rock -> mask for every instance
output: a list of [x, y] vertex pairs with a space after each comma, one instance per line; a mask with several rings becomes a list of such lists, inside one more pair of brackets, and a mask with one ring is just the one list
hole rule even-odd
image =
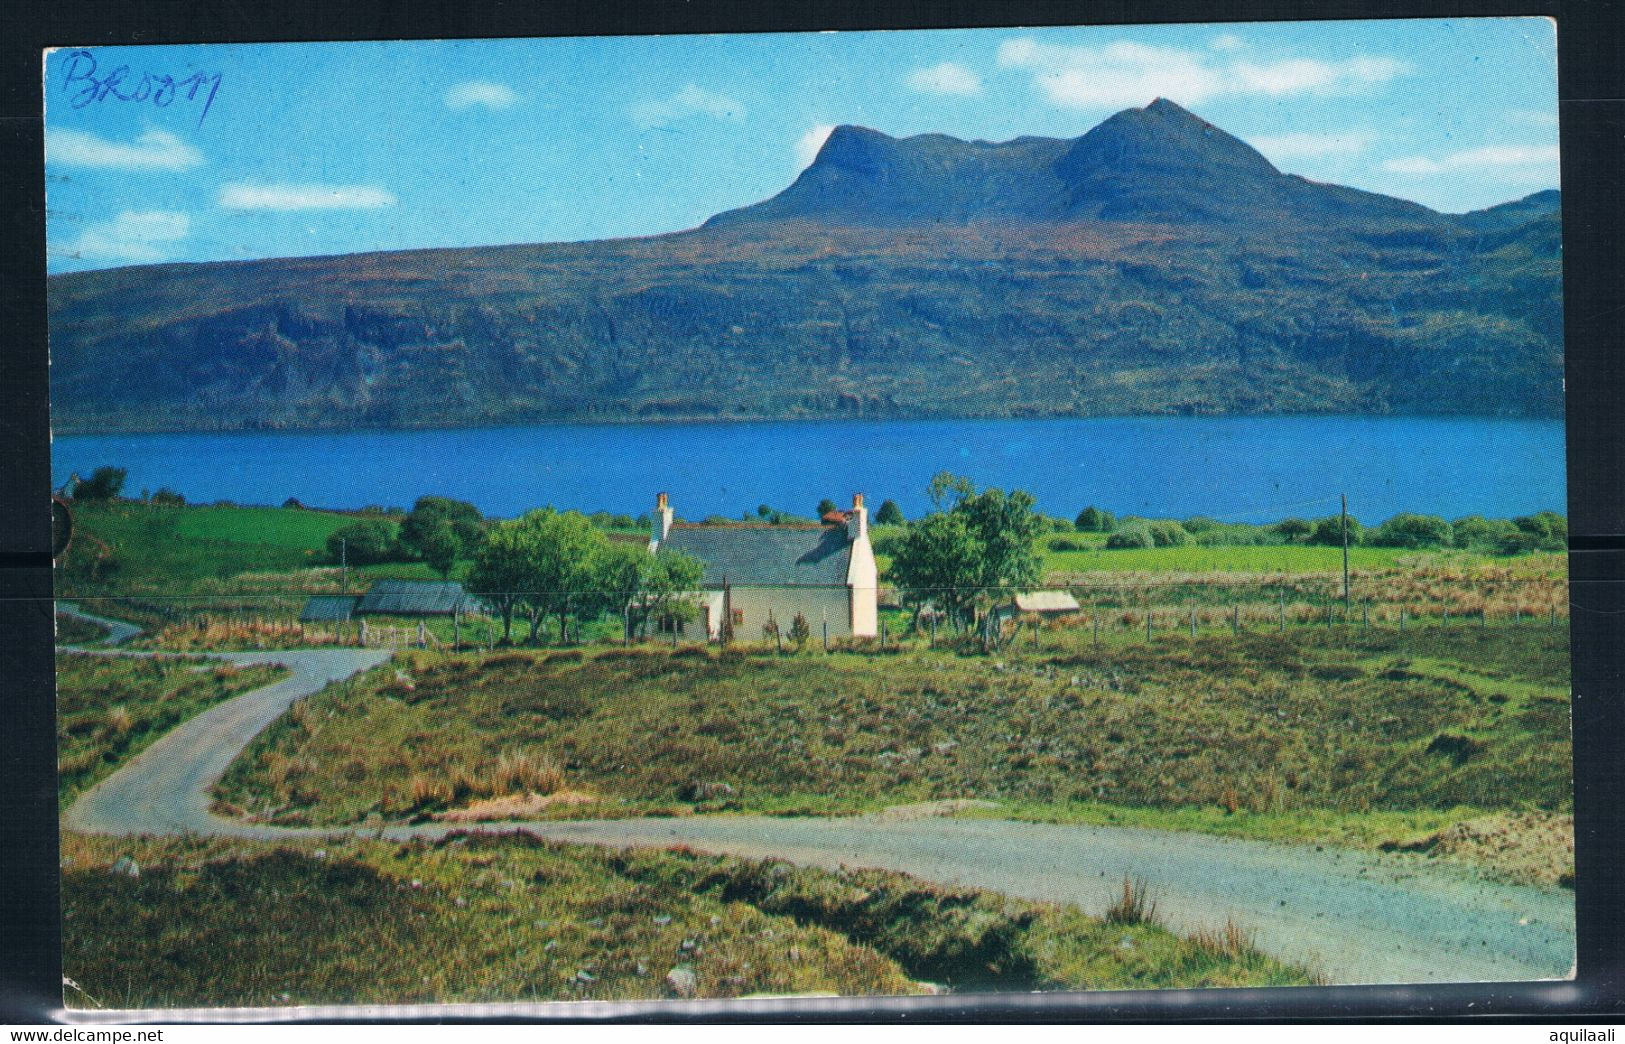
[[692, 782], [684, 786], [680, 792], [680, 797], [684, 800], [696, 802], [714, 800], [718, 798], [732, 797], [737, 791], [730, 783], [719, 781], [711, 782]]
[[136, 878], [140, 876], [139, 865], [135, 860], [127, 855], [122, 855], [114, 862], [111, 868], [112, 873]]
[[585, 983], [595, 982], [597, 977], [585, 970], [578, 970], [575, 977], [578, 982]]
[[660, 915], [652, 918], [653, 923], [658, 926], [662, 926], [669, 925], [673, 918], [669, 915]]
[[692, 998], [697, 995], [697, 978], [692, 970], [684, 966], [677, 966], [670, 970], [665, 977], [665, 984], [678, 998]]

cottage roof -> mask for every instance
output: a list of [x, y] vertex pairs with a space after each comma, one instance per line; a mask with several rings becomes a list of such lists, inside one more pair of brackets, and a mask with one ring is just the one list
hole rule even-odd
[[1080, 610], [1080, 605], [1070, 592], [1047, 590], [1043, 591], [1017, 593], [1014, 599], [1017, 609], [1022, 612], [1076, 612]]
[[299, 617], [300, 622], [323, 622], [346, 621], [351, 619], [360, 597], [354, 596], [317, 596], [309, 599]]
[[845, 527], [781, 526], [751, 525], [727, 526], [673, 525], [660, 548], [683, 551], [704, 562], [705, 568], [701, 583], [706, 589], [720, 587], [724, 581], [735, 586], [845, 586], [850, 562], [850, 545]]
[[457, 612], [477, 611], [482, 607], [456, 582], [439, 582], [380, 580], [361, 598], [354, 611], [358, 614], [380, 614], [414, 616], [423, 615], [451, 615]]

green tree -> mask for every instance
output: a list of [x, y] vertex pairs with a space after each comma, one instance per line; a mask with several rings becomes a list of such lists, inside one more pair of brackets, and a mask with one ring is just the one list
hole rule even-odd
[[826, 515], [840, 510], [836, 504], [828, 498], [824, 498], [819, 503], [816, 510], [816, 517], [821, 521]]
[[1273, 528], [1283, 541], [1290, 544], [1298, 541], [1310, 535], [1313, 530], [1312, 524], [1307, 520], [1295, 517], [1289, 517], [1276, 524]]
[[602, 607], [600, 578], [595, 574], [607, 543], [603, 534], [578, 512], [557, 513], [549, 507], [530, 512], [518, 519], [527, 532], [530, 561], [530, 583], [518, 600], [530, 624], [529, 642], [536, 643], [542, 622], [551, 616], [558, 621], [561, 643], [567, 638], [570, 619], [584, 611], [589, 615]]
[[1558, 551], [1566, 550], [1568, 541], [1568, 528], [1566, 518], [1562, 515], [1549, 511], [1544, 511], [1535, 515], [1519, 517], [1512, 520], [1517, 529], [1533, 538], [1536, 549]]
[[889, 577], [905, 592], [904, 598], [918, 611], [930, 602], [944, 609], [956, 623], [964, 624], [971, 608], [1009, 588], [1030, 586], [1041, 577], [1041, 560], [1034, 543], [1045, 530], [1043, 519], [1034, 510], [1034, 497], [1025, 491], [984, 490], [980, 492], [966, 479], [943, 472], [934, 478], [928, 491], [938, 510], [915, 523], [897, 546]]
[[399, 539], [404, 550], [411, 556], [428, 560], [430, 544], [442, 555], [448, 536], [454, 544], [453, 557], [467, 557], [478, 547], [485, 530], [484, 518], [475, 506], [469, 503], [436, 496], [426, 496], [418, 499], [412, 510], [401, 523]]
[[92, 502], [106, 502], [118, 499], [127, 476], [127, 469], [108, 466], [96, 468], [89, 478], [80, 480], [73, 489], [73, 499], [77, 501]]
[[1450, 523], [1444, 519], [1436, 516], [1402, 513], [1391, 517], [1377, 529], [1370, 542], [1379, 546], [1413, 548], [1449, 546], [1452, 542], [1452, 532]]
[[418, 533], [416, 546], [418, 554], [427, 565], [444, 579], [448, 579], [457, 559], [462, 552], [462, 545], [451, 525], [444, 521], [431, 528]]
[[648, 633], [650, 624], [661, 622], [683, 623], [697, 615], [697, 608], [691, 596], [699, 587], [704, 568], [703, 563], [684, 552], [665, 550], [651, 556], [644, 547], [622, 543], [609, 543], [601, 550], [593, 569], [595, 593], [582, 607], [588, 612], [597, 611], [624, 614], [629, 636]]
[[475, 552], [467, 583], [472, 591], [500, 614], [503, 622], [503, 643], [511, 644], [513, 616], [522, 594], [534, 586], [532, 547], [537, 538], [536, 527], [527, 523], [525, 517], [499, 523], [489, 531]]
[[893, 500], [887, 499], [881, 505], [876, 515], [875, 522], [880, 525], [895, 525], [900, 526], [906, 524], [906, 520], [900, 508]]
[[1081, 511], [1074, 521], [1074, 529], [1083, 532], [1111, 532], [1115, 527], [1115, 519], [1111, 513], [1091, 505]]
[[343, 563], [353, 566], [373, 564], [389, 561], [395, 553], [397, 534], [397, 524], [382, 518], [366, 518], [342, 527], [329, 535], [325, 545], [329, 560], [334, 564]]
[[1156, 547], [1185, 546], [1193, 542], [1190, 534], [1179, 522], [1171, 520], [1153, 520], [1147, 524]]
[[[1308, 544], [1341, 547], [1343, 543], [1343, 516], [1339, 514], [1325, 517], [1315, 522], [1307, 539]], [[1364, 531], [1358, 520], [1350, 516], [1347, 520], [1348, 545], [1353, 546], [1360, 544]]]

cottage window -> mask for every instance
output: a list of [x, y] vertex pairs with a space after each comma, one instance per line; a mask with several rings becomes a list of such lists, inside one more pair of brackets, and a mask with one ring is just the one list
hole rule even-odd
[[735, 608], [732, 612], [732, 624], [737, 627], [744, 625], [745, 615], [744, 610]]

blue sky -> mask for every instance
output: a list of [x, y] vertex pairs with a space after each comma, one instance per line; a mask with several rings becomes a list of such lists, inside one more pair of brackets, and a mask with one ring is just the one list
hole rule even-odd
[[1027, 134], [1075, 138], [1115, 112], [1166, 96], [1254, 145], [1285, 171], [1407, 198], [1446, 212], [1481, 208], [1558, 185], [1555, 32], [1542, 18], [527, 40], [60, 48], [46, 55], [48, 263], [51, 272], [147, 263], [343, 253], [383, 249], [596, 239], [670, 232], [771, 195], [794, 180], [833, 125], [855, 122], [898, 136], [927, 132], [996, 141]]

